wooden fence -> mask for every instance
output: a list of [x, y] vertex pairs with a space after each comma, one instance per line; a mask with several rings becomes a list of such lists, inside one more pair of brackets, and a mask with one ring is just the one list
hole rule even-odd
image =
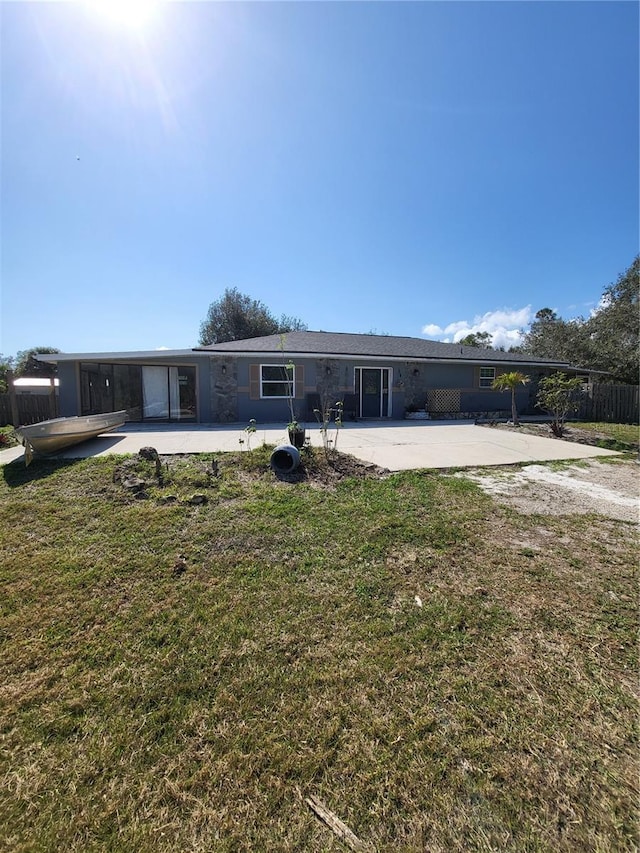
[[579, 414], [580, 419], [585, 421], [638, 424], [640, 416], [640, 407], [639, 386], [625, 385], [589, 384]]
[[0, 394], [0, 426], [29, 424], [53, 418], [58, 416], [58, 406], [57, 395], [51, 394], [15, 394], [13, 406], [17, 409], [18, 423], [14, 423], [16, 415], [12, 415], [12, 409], [11, 394]]

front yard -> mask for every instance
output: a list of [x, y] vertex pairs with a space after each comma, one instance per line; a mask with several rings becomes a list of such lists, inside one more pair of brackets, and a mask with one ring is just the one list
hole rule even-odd
[[[371, 851], [516, 850], [520, 851], [635, 850], [638, 844], [637, 526], [595, 515], [524, 514], [497, 503], [468, 478], [413, 471], [390, 476], [358, 465], [327, 466], [319, 450], [305, 461], [311, 476], [296, 483], [278, 482], [268, 468], [268, 448], [249, 452], [163, 459], [160, 485], [151, 461], [125, 468], [119, 457], [6, 465], [0, 478], [1, 614], [0, 681], [0, 847], [7, 851], [339, 851], [347, 848], [306, 806], [304, 797], [316, 796], [341, 818]], [[123, 487], [123, 469], [147, 481], [137, 492]]]

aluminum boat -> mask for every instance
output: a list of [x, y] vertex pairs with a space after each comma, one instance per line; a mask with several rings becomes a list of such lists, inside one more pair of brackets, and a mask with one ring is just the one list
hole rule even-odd
[[122, 411], [84, 416], [58, 418], [18, 427], [16, 432], [25, 449], [26, 464], [30, 462], [34, 452], [44, 455], [52, 454], [95, 437], [103, 433], [111, 431], [123, 425], [126, 420], [126, 410]]

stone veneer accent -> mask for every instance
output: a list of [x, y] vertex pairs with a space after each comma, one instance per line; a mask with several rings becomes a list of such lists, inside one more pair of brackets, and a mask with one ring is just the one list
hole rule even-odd
[[321, 404], [332, 406], [342, 397], [346, 383], [346, 379], [340, 374], [346, 371], [345, 365], [336, 359], [323, 358], [316, 360], [316, 383], [317, 391], [320, 396]]
[[511, 410], [496, 410], [494, 411], [454, 412], [442, 412], [430, 413], [431, 420], [499, 420], [511, 420]]
[[223, 423], [233, 423], [238, 421], [237, 378], [237, 366], [234, 359], [212, 357], [210, 374], [212, 410], [212, 421]]
[[[424, 409], [426, 401], [426, 391], [424, 387], [424, 381], [423, 374], [425, 367], [417, 363], [405, 362], [399, 369], [400, 379], [395, 371], [400, 390], [404, 390], [404, 399], [405, 407], [414, 405], [419, 409]], [[418, 371], [415, 375], [413, 371]]]

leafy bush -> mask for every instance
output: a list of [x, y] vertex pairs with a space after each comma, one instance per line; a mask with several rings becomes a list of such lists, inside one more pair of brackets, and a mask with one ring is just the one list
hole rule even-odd
[[18, 445], [14, 430], [12, 426], [7, 426], [5, 427], [0, 427], [0, 449], [4, 449]]
[[540, 380], [536, 406], [542, 409], [552, 416], [551, 431], [558, 437], [562, 437], [566, 418], [580, 409], [580, 390], [582, 386], [582, 380], [577, 377], [570, 378], [566, 374], [558, 372]]

